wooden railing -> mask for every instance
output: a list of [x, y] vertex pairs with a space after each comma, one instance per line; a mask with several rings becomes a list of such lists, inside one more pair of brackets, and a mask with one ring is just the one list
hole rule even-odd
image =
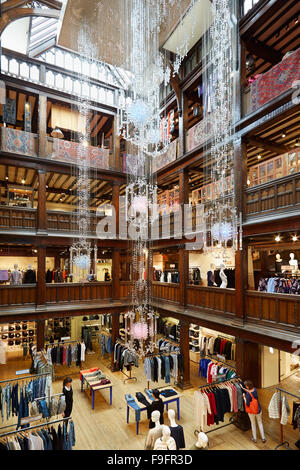
[[216, 287], [206, 287], [187, 285], [187, 298], [186, 302], [188, 306], [197, 307], [201, 307], [205, 309], [210, 309], [214, 313], [231, 314], [235, 314], [235, 289], [223, 289]]
[[152, 281], [152, 294], [153, 298], [167, 300], [171, 302], [174, 302], [179, 303], [179, 284], [169, 283], [163, 283], [154, 281], [153, 283]]
[[131, 296], [132, 291], [132, 287], [133, 287], [131, 282], [129, 281], [121, 281], [120, 284], [120, 297], [121, 299], [130, 298]]
[[251, 215], [276, 211], [285, 209], [289, 210], [293, 209], [300, 204], [300, 173], [296, 173], [276, 180], [273, 180], [267, 183], [247, 189], [246, 194], [246, 212], [248, 216]]
[[47, 284], [46, 293], [46, 302], [49, 303], [80, 302], [92, 301], [99, 300], [108, 300], [112, 298], [112, 286], [111, 282], [97, 282], [93, 283], [73, 283], [51, 284]]
[[270, 322], [270, 327], [273, 323], [280, 325], [288, 325], [292, 327], [300, 328], [300, 297], [296, 295], [282, 294], [271, 294], [263, 292], [251, 291], [247, 291], [245, 302], [245, 312], [246, 320], [254, 320], [255, 322], [262, 321]]
[[24, 230], [35, 229], [36, 227], [36, 210], [34, 209], [23, 208], [4, 206], [0, 206], [0, 225], [1, 229], [8, 229], [12, 228], [16, 229], [19, 228]]
[[[71, 213], [71, 212], [47, 211], [47, 227], [49, 231], [72, 232], [78, 232], [78, 224], [76, 219], [76, 215]], [[97, 217], [94, 215], [90, 215], [90, 232], [94, 234], [96, 233], [97, 224], [98, 224], [102, 217]]]
[[36, 303], [36, 284], [31, 285], [27, 285], [13, 286], [0, 286], [0, 306], [4, 307], [5, 306], [15, 306], [31, 305]]

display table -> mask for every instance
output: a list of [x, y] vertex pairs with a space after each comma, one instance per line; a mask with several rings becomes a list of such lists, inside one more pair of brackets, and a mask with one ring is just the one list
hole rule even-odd
[[[166, 398], [161, 395], [160, 396], [163, 402], [166, 406], [167, 412], [170, 403], [175, 402], [177, 403], [177, 419], [180, 420], [180, 399], [182, 395], [178, 393], [177, 394]], [[127, 425], [129, 422], [130, 409], [131, 409], [135, 412], [134, 408], [127, 403], [126, 398], [124, 398], [124, 400], [127, 406]], [[140, 412], [147, 411], [147, 407], [143, 405], [134, 397], [136, 403], [140, 408]], [[136, 421], [136, 433], [138, 436], [139, 432], [139, 421]]]
[[113, 385], [111, 381], [110, 383], [103, 385], [93, 386], [93, 384], [95, 384], [99, 383], [99, 379], [97, 379], [90, 377], [86, 376], [84, 373], [80, 372], [81, 380], [81, 392], [83, 392], [84, 382], [90, 389], [90, 394], [92, 394], [92, 409], [94, 409], [95, 399], [95, 392], [104, 390], [105, 389], [110, 389], [110, 405], [112, 405], [112, 389]]

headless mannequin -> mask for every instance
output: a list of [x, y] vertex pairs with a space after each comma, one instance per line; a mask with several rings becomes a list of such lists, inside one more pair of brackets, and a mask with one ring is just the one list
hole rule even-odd
[[293, 273], [297, 271], [298, 271], [298, 260], [295, 260], [294, 257], [295, 257], [294, 253], [290, 253], [290, 256], [289, 265], [293, 267], [292, 271]]
[[227, 277], [224, 272], [225, 265], [222, 263], [220, 266], [220, 277], [222, 281], [221, 286], [219, 287], [223, 288], [226, 288], [227, 286]]
[[214, 274], [215, 266], [214, 264], [210, 264], [210, 269], [207, 273], [207, 285], [210, 286], [217, 286], [217, 285], [214, 281]]
[[16, 263], [14, 266], [14, 271], [12, 271], [10, 280], [10, 284], [13, 285], [18, 285], [22, 284], [22, 273], [18, 270], [18, 266]]
[[177, 424], [175, 420], [175, 412], [173, 409], [169, 409], [171, 410], [168, 410], [168, 417], [170, 421], [170, 425], [171, 437], [174, 438], [176, 445], [176, 450], [182, 449], [185, 448], [185, 444], [184, 433], [182, 426]]
[[176, 444], [175, 440], [171, 436], [171, 432], [170, 428], [164, 425], [162, 427], [162, 437], [159, 438], [155, 441], [154, 450], [176, 450]]
[[208, 439], [206, 434], [202, 432], [201, 431], [198, 435], [198, 438], [196, 443], [195, 444], [194, 449], [197, 450], [204, 450], [208, 448]]
[[160, 413], [157, 409], [151, 413], [151, 420], [155, 423], [155, 427], [149, 430], [146, 440], [145, 445], [145, 450], [152, 450], [154, 449], [154, 445], [157, 439], [161, 437], [163, 432], [162, 428], [164, 427], [160, 424]]

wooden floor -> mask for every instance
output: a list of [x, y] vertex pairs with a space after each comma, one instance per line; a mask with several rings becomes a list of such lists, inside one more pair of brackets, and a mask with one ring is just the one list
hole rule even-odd
[[[146, 413], [142, 412], [142, 420], [140, 424], [140, 434], [136, 436], [136, 427], [133, 410], [130, 414], [130, 423], [126, 424], [126, 406], [124, 400], [125, 392], [134, 394], [138, 391], [143, 392], [147, 384], [143, 371], [143, 365], [133, 369], [133, 373], [138, 379], [136, 383], [123, 383], [125, 376], [120, 372], [112, 373], [109, 368], [109, 358], [103, 360], [98, 351], [93, 354], [86, 354], [85, 369], [96, 365], [113, 381], [113, 405], [109, 406], [109, 390], [96, 393], [95, 407], [93, 411], [91, 397], [87, 391], [81, 393], [80, 388], [79, 372], [72, 375], [73, 380], [74, 404], [72, 416], [75, 424], [76, 442], [75, 450], [136, 450], [143, 449], [146, 436], [148, 432], [148, 422], [145, 418]], [[267, 441], [264, 445], [259, 438], [256, 445], [251, 440], [251, 431], [243, 432], [231, 425], [208, 433], [209, 443], [209, 448], [215, 450], [273, 450], [279, 442], [280, 428], [278, 420], [269, 419], [267, 409], [274, 387], [258, 391], [263, 411], [263, 420]], [[203, 380], [197, 377], [198, 369], [197, 364], [191, 362], [191, 380], [193, 388], [182, 392], [181, 405], [181, 418], [179, 422], [184, 429], [187, 450], [191, 448], [196, 441], [194, 433], [196, 428], [193, 417], [193, 394], [197, 386], [204, 384]], [[27, 368], [31, 364], [20, 357], [9, 361], [7, 365], [0, 365], [0, 380], [16, 376], [14, 371]], [[298, 393], [300, 386], [300, 379], [295, 375], [282, 382], [280, 386], [292, 392]], [[294, 443], [298, 438], [298, 430], [294, 431], [289, 423], [284, 428], [284, 438], [289, 441], [291, 449], [296, 449]], [[67, 366], [55, 366], [56, 375], [60, 377], [66, 376], [77, 369], [72, 368], [70, 372]], [[61, 393], [62, 379], [54, 381], [53, 388], [54, 393]], [[166, 413], [165, 413], [165, 424], [170, 424]], [[170, 408], [176, 409], [176, 403], [171, 403]], [[165, 386], [164, 382], [160, 382], [155, 386]], [[226, 414], [226, 423], [230, 415]], [[213, 427], [207, 428], [210, 432]], [[2, 423], [1, 426], [10, 423]]]

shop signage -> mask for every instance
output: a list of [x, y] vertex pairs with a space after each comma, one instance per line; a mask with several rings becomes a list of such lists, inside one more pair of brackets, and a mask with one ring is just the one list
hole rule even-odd
[[70, 337], [63, 337], [62, 336], [61, 341], [65, 341], [70, 340]]
[[15, 375], [29, 374], [30, 372], [30, 370], [28, 369], [24, 370], [20, 370], [15, 372]]
[[32, 422], [39, 421], [42, 419], [42, 414], [39, 415], [31, 417], [22, 418], [21, 421], [21, 425], [23, 425], [28, 424]]

